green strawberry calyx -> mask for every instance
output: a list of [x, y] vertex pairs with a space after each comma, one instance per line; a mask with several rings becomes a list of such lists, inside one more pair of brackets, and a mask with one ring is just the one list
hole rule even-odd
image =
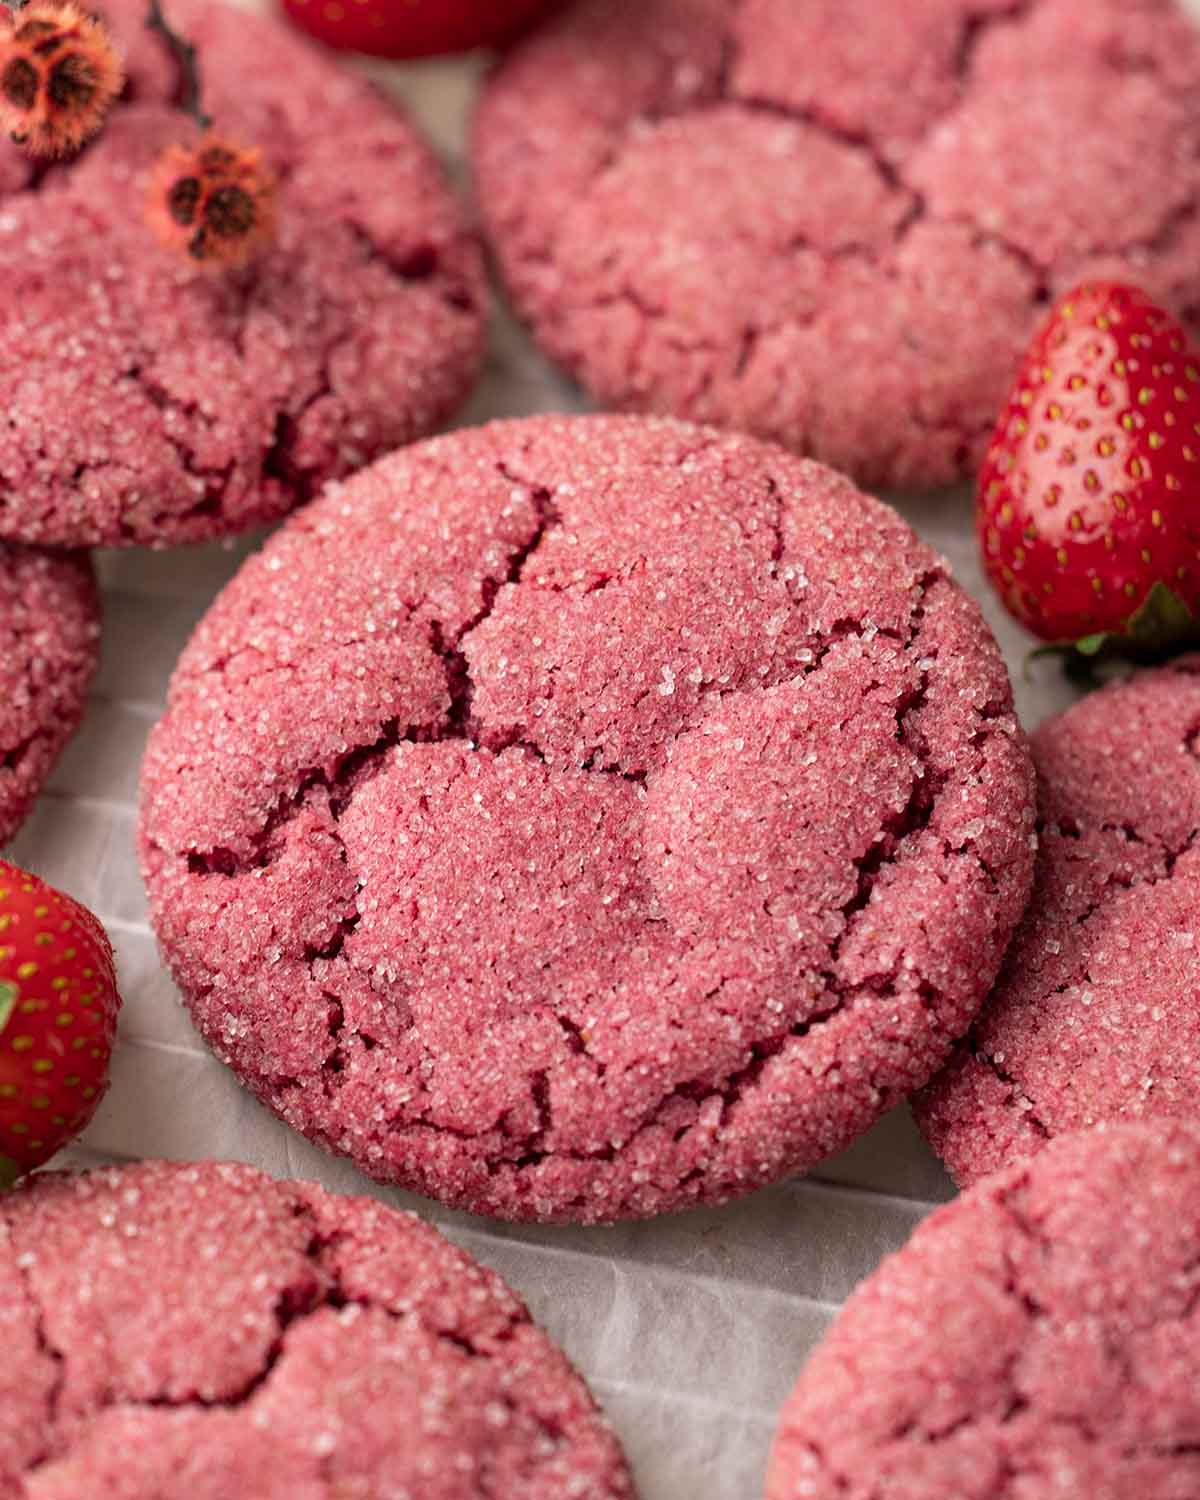
[[0, 1033], [3, 1032], [15, 1008], [19, 995], [19, 987], [10, 981], [4, 980], [0, 982]]
[[[19, 994], [19, 987], [10, 981], [0, 981], [0, 1034], [4, 1030], [15, 1009]], [[0, 1153], [0, 1194], [8, 1190], [21, 1174], [21, 1168], [10, 1158]]]
[[1085, 670], [1100, 659], [1120, 657], [1143, 661], [1166, 658], [1182, 650], [1200, 645], [1200, 620], [1184, 599], [1165, 583], [1156, 580], [1139, 607], [1129, 616], [1122, 630], [1095, 632], [1073, 641], [1044, 646], [1031, 653], [1032, 660], [1054, 655], [1062, 659], [1068, 670]]

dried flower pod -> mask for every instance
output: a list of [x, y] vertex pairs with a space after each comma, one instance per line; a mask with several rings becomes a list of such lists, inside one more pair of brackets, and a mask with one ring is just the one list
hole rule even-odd
[[275, 180], [262, 164], [260, 150], [241, 147], [211, 134], [193, 146], [171, 145], [160, 158], [153, 173], [146, 216], [160, 239], [198, 264], [214, 267], [244, 264], [273, 235], [275, 220]]
[[36, 156], [59, 156], [75, 150], [96, 133], [124, 83], [124, 67], [107, 27], [71, 0], [34, 0], [19, 11], [0, 14], [0, 128]]

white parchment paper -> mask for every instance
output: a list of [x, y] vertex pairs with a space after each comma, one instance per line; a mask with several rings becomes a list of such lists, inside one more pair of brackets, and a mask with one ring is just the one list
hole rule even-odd
[[[369, 1183], [355, 1169], [318, 1151], [260, 1107], [200, 1043], [156, 954], [132, 844], [137, 778], [144, 738], [161, 709], [169, 672], [192, 627], [255, 541], [232, 546], [98, 554], [106, 614], [103, 662], [86, 721], [10, 855], [84, 901], [102, 917], [117, 947], [124, 1001], [113, 1086], [84, 1142], [67, 1159], [79, 1163], [153, 1156], [238, 1159], [347, 1192], [367, 1192], [425, 1214], [514, 1285], [579, 1366], [614, 1420], [633, 1463], [643, 1500], [751, 1500], [758, 1495], [775, 1416], [804, 1359], [843, 1299], [952, 1187], [902, 1109], [817, 1173], [725, 1208], [607, 1229], [516, 1228], [474, 1219]], [[1071, 691], [1052, 663], [1024, 672], [1028, 639], [1007, 619], [984, 584], [975, 559], [970, 494], [966, 490], [921, 498], [891, 497], [920, 533], [947, 555], [959, 579], [981, 602], [1007, 653], [1022, 718], [1029, 726], [1070, 702]], [[459, 421], [583, 406], [580, 397], [542, 359], [511, 321], [498, 310], [486, 378]], [[473, 60], [369, 69], [411, 105], [460, 179], [467, 112], [481, 64]]]

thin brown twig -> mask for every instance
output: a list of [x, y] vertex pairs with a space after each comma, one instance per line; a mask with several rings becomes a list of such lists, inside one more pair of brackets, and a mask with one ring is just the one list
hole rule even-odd
[[181, 108], [195, 120], [202, 131], [207, 131], [211, 125], [211, 117], [203, 111], [201, 100], [201, 73], [195, 46], [173, 30], [164, 13], [160, 0], [149, 0], [146, 25], [149, 30], [158, 32], [163, 38], [175, 59], [186, 91]]

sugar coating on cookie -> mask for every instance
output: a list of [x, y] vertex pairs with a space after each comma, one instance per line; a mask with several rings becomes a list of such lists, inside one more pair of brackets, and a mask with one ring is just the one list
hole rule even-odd
[[54, 554], [0, 544], [0, 844], [16, 833], [64, 747], [78, 727], [99, 654], [99, 606], [91, 567], [85, 556]]
[[1039, 845], [1033, 898], [1008, 954], [995, 991], [945, 1069], [915, 1102], [920, 1126], [961, 1185], [1042, 1145], [1058, 1134], [1117, 1117], [1197, 1115], [1200, 1081], [1200, 657], [1189, 657], [1095, 693], [1041, 726], [1032, 737], [1039, 789]]
[[843, 1145], [938, 1066], [986, 993], [1027, 894], [1032, 862], [1032, 776], [1001, 659], [978, 611], [904, 522], [831, 471], [752, 440], [650, 418], [538, 418], [455, 433], [387, 458], [297, 515], [222, 593], [183, 654], [142, 768], [141, 853], [161, 949], [207, 1041], [284, 1120], [378, 1176], [476, 1211], [516, 1218], [602, 1220], [726, 1198], [808, 1166]]
[[579, 1377], [506, 1285], [414, 1216], [303, 1183], [278, 1183], [244, 1165], [148, 1163], [78, 1175], [40, 1175], [0, 1203], [0, 1336], [0, 1500], [76, 1500], [85, 1493], [117, 1500], [232, 1500], [326, 1500], [407, 1495], [462, 1500], [504, 1496], [532, 1500], [629, 1500], [633, 1491], [618, 1445]]
[[1200, 1348], [1195, 1324], [1200, 1281], [1200, 1130], [1192, 1123], [1161, 1121], [1103, 1127], [1061, 1138], [1036, 1159], [993, 1175], [933, 1216], [855, 1292], [806, 1366], [781, 1416], [765, 1486], [768, 1500], [1037, 1500], [1068, 1496], [1107, 1500], [1183, 1500], [1200, 1492]]
[[177, 0], [170, 18], [200, 49], [207, 106], [223, 135], [261, 150], [279, 181], [279, 220], [274, 245], [243, 270], [206, 271], [159, 244], [143, 212], [152, 165], [167, 146], [195, 139], [195, 128], [171, 103], [178, 79], [160, 38], [146, 30], [144, 0], [104, 0], [101, 9], [127, 57], [128, 92], [85, 153], [41, 177], [17, 147], [0, 141], [0, 255], [6, 268], [0, 368], [7, 420], [0, 434], [0, 536], [62, 545], [184, 542], [235, 532], [278, 517], [311, 496], [320, 485], [435, 427], [466, 395], [481, 357], [484, 289], [479, 251], [431, 154], [399, 113], [360, 79], [269, 18], [201, 0]]
[[473, 153], [484, 216], [515, 303], [544, 347], [604, 403], [741, 427], [822, 459], [873, 484], [922, 485], [948, 482], [973, 470], [1044, 303], [1087, 274], [1132, 279], [1196, 324], [1200, 297], [1200, 32], [1171, 0], [765, 0], [582, 0], [516, 48], [493, 75], [476, 116]]

